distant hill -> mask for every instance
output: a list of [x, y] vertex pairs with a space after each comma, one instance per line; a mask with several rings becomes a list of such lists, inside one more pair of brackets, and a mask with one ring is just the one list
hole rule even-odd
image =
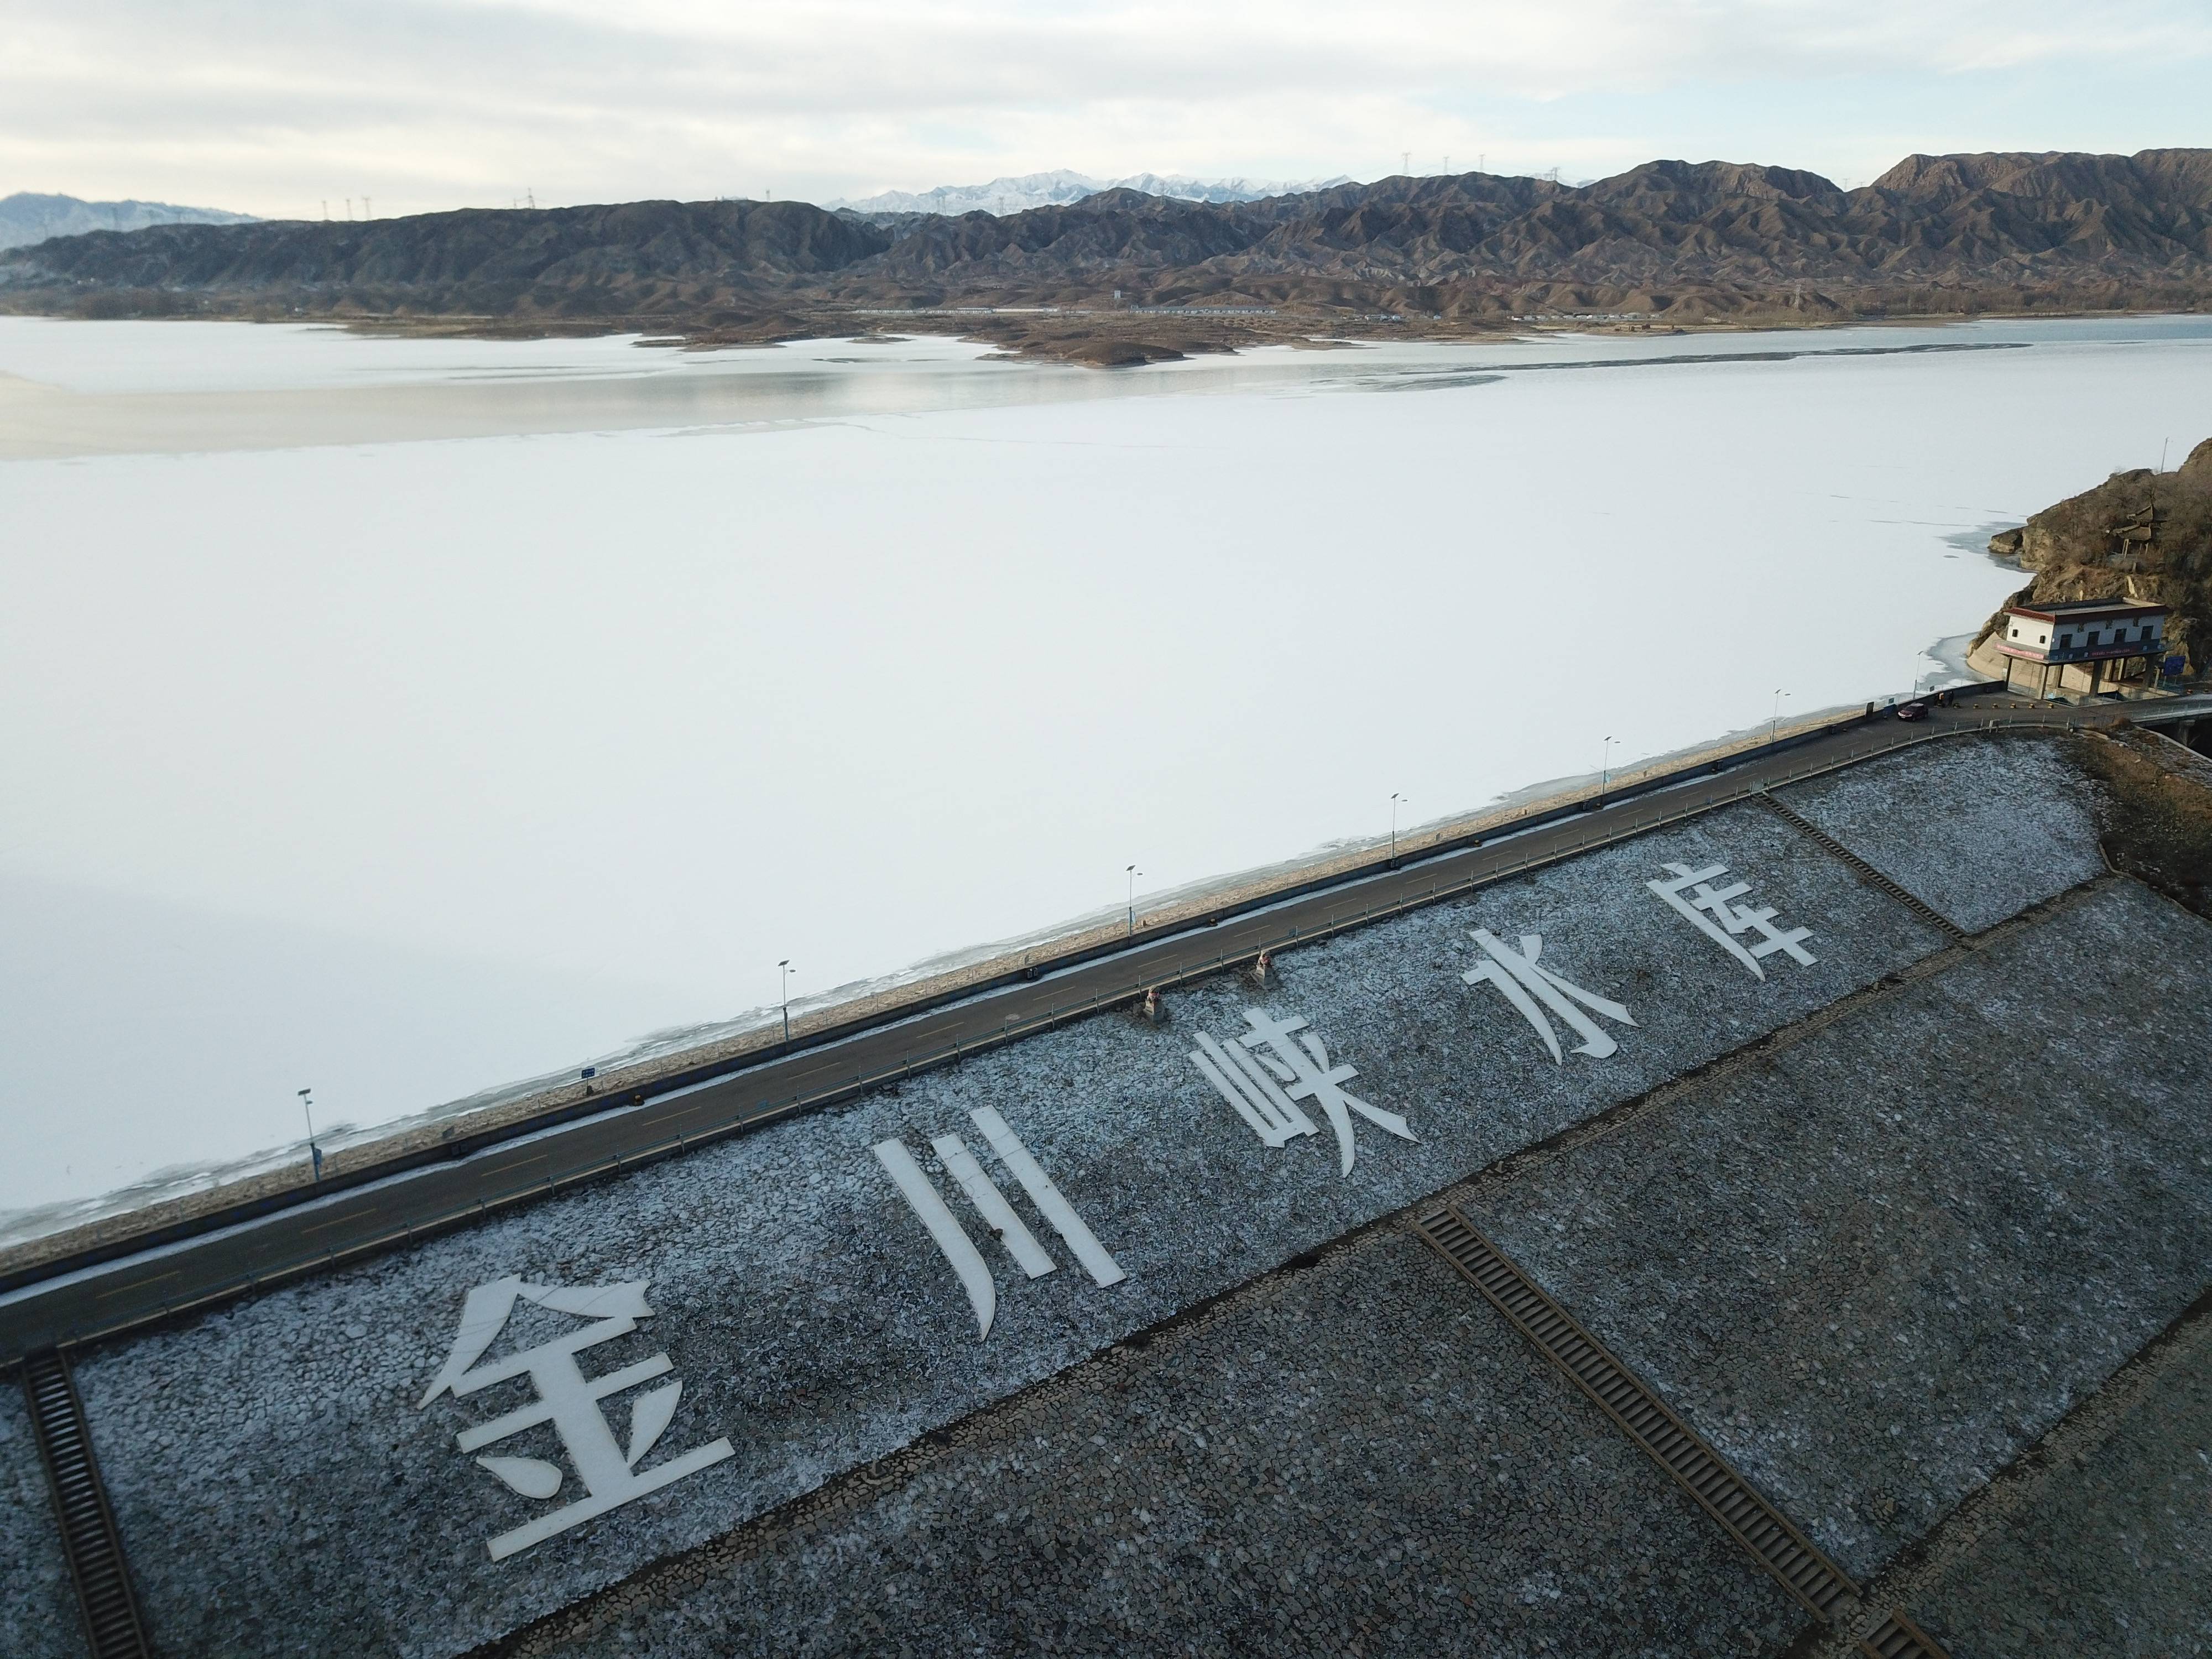
[[33, 244], [54, 236], [78, 234], [96, 230], [128, 231], [165, 223], [227, 224], [252, 222], [252, 216], [215, 210], [131, 200], [90, 202], [67, 196], [21, 192], [0, 198], [0, 249]]
[[1182, 176], [1145, 173], [1105, 182], [1067, 169], [996, 179], [985, 185], [939, 186], [924, 192], [888, 191], [858, 200], [834, 200], [823, 205], [863, 214], [904, 215], [921, 213], [951, 216], [979, 211], [1001, 216], [1039, 207], [1066, 205], [1109, 190], [1126, 189], [1158, 197], [1213, 203], [1253, 201], [1273, 196], [1304, 193], [1351, 181], [1345, 177], [1296, 183], [1244, 179], [1201, 180]]
[[865, 215], [793, 202], [643, 203], [559, 210], [475, 210], [364, 222], [289, 222], [94, 232], [0, 253], [0, 306], [46, 311], [495, 318], [581, 325], [592, 318], [757, 338], [856, 307], [1112, 306], [1114, 292], [1151, 307], [1285, 307], [1308, 319], [1377, 313], [1472, 324], [1532, 315], [1630, 315], [1665, 323], [1711, 318], [1817, 319], [2004, 310], [2212, 307], [2212, 149], [2158, 149], [2126, 156], [2054, 153], [1909, 157], [1867, 187], [1847, 191], [1814, 173], [1760, 165], [1659, 161], [1583, 185], [1479, 173], [1340, 184], [1308, 192], [1212, 203], [1119, 187], [1014, 213]]

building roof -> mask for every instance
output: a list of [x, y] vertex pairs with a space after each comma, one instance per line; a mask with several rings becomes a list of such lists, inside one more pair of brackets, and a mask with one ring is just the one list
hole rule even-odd
[[2083, 620], [2106, 616], [2114, 617], [2163, 616], [2169, 607], [2155, 604], [2141, 604], [2123, 600], [2078, 600], [2048, 603], [2041, 605], [2014, 605], [2006, 608], [2010, 614], [2033, 617], [2054, 622]]

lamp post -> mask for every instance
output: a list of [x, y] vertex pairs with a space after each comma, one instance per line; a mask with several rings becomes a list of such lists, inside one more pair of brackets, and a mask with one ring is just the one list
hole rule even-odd
[[1391, 867], [1395, 868], [1396, 858], [1395, 847], [1397, 834], [1396, 822], [1398, 806], [1407, 799], [1395, 792], [1391, 797], [1392, 806], [1389, 862]]
[[1127, 917], [1127, 930], [1129, 937], [1133, 938], [1133, 882], [1137, 876], [1142, 873], [1133, 863], [1126, 866], [1128, 882]]
[[782, 975], [781, 1001], [783, 1041], [787, 1043], [790, 1038], [788, 981], [793, 969], [790, 959], [783, 959], [778, 963]]
[[1770, 744], [1778, 738], [1778, 724], [1779, 703], [1788, 695], [1784, 690], [1777, 689], [1774, 693], [1774, 702], [1770, 727]]
[[1609, 783], [1609, 747], [1618, 739], [1609, 735], [1602, 739], [1601, 786], [1598, 802], [1602, 805], [1605, 794]]
[[319, 1182], [323, 1160], [323, 1157], [318, 1147], [313, 1126], [311, 1088], [301, 1088], [297, 1093], [301, 1101], [306, 1118], [313, 1179]]

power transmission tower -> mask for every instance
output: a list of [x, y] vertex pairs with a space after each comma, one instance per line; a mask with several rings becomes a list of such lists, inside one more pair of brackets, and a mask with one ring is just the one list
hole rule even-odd
[[1410, 177], [1410, 152], [1401, 152], [1401, 173]]
[[365, 221], [373, 217], [370, 204], [370, 198], [365, 196], [362, 199], [363, 206], [363, 217]]

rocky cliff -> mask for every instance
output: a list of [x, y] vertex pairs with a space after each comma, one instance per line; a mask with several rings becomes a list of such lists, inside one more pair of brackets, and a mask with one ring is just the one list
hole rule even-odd
[[[2171, 606], [2170, 640], [2189, 657], [2191, 673], [2202, 672], [2212, 654], [2212, 438], [2197, 445], [2176, 471], [2136, 469], [2113, 474], [2102, 483], [2037, 514], [2021, 527], [1999, 532], [1990, 544], [1993, 555], [2016, 559], [2035, 576], [2010, 603], [2121, 598]], [[1991, 617], [1976, 643], [1993, 631], [2000, 618]]]

